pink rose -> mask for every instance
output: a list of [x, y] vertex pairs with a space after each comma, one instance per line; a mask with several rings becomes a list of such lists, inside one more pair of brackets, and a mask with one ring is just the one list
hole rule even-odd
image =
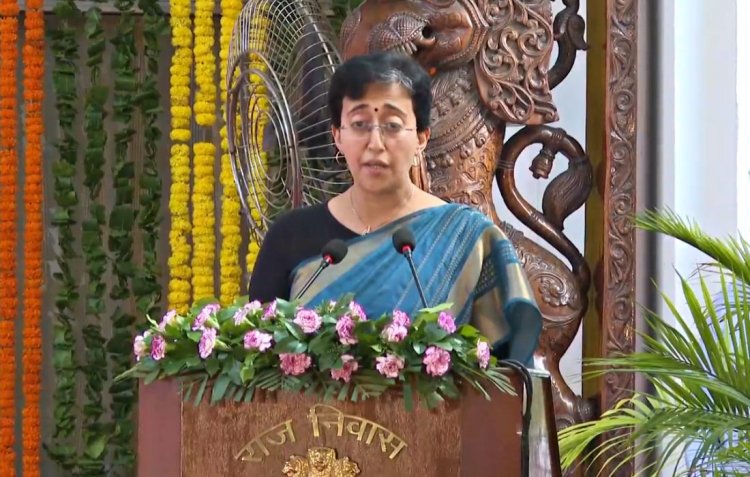
[[239, 326], [242, 322], [248, 315], [257, 311], [261, 309], [262, 307], [259, 301], [256, 300], [246, 304], [241, 308], [236, 311], [233, 317], [234, 322], [235, 326]]
[[172, 309], [167, 312], [162, 318], [158, 326], [158, 329], [163, 332], [164, 332], [167, 325], [171, 325], [175, 324], [177, 316], [176, 310]]
[[454, 317], [449, 313], [445, 312], [441, 312], [438, 317], [438, 324], [442, 329], [448, 333], [453, 333], [456, 331], [456, 327]]
[[410, 319], [406, 313], [400, 310], [396, 310], [393, 312], [392, 323], [401, 326], [406, 327], [410, 326]]
[[380, 374], [390, 378], [397, 378], [404, 367], [404, 360], [396, 355], [388, 354], [387, 355], [376, 358], [376, 368]]
[[249, 350], [257, 350], [262, 352], [267, 350], [271, 348], [272, 340], [272, 335], [258, 330], [254, 330], [249, 332], [244, 335], [244, 347]]
[[312, 362], [311, 357], [304, 353], [297, 353], [293, 354], [289, 353], [280, 353], [280, 366], [283, 373], [287, 375], [297, 376], [303, 374], [311, 366]]
[[201, 338], [199, 342], [199, 353], [201, 358], [204, 359], [211, 355], [215, 345], [217, 331], [213, 328], [204, 328]]
[[192, 328], [194, 330], [203, 330], [206, 321], [214, 314], [220, 309], [220, 305], [213, 303], [214, 304], [209, 304], [203, 307], [195, 319]]
[[433, 346], [430, 346], [425, 352], [423, 363], [425, 364], [427, 373], [433, 376], [442, 376], [447, 372], [450, 366], [451, 358], [449, 352], [441, 348]]
[[277, 301], [273, 300], [268, 306], [265, 311], [263, 316], [262, 319], [267, 321], [275, 317], [276, 317], [277, 309]]
[[382, 335], [386, 341], [395, 343], [403, 341], [407, 335], [408, 331], [406, 327], [399, 325], [393, 322], [383, 329]]
[[135, 337], [133, 344], [133, 351], [137, 362], [148, 354], [148, 347], [145, 342], [145, 338], [150, 335], [150, 331], [146, 331], [143, 335], [139, 335]]
[[347, 314], [342, 316], [336, 323], [336, 328], [341, 343], [345, 345], [352, 345], [357, 343], [358, 341], [354, 333], [355, 323], [351, 317]]
[[313, 310], [302, 309], [297, 312], [293, 321], [302, 328], [303, 332], [308, 334], [315, 333], [320, 327], [322, 323], [322, 318]]
[[345, 354], [341, 356], [343, 364], [342, 368], [338, 369], [331, 369], [331, 375], [332, 379], [339, 379], [347, 383], [350, 381], [352, 373], [356, 371], [359, 367], [359, 365], [355, 358], [351, 355]]
[[481, 340], [477, 342], [477, 348], [476, 353], [480, 368], [485, 369], [488, 367], [490, 359], [490, 349], [488, 343]]
[[350, 314], [354, 317], [362, 321], [366, 321], [367, 317], [365, 312], [363, 308], [357, 302], [351, 301], [349, 305]]
[[151, 357], [156, 361], [160, 360], [164, 358], [166, 353], [166, 343], [164, 339], [161, 335], [155, 335], [151, 343]]

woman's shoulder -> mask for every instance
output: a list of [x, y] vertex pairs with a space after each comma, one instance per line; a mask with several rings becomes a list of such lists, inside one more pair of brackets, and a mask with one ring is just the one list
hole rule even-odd
[[272, 221], [268, 233], [277, 233], [280, 231], [287, 231], [295, 229], [302, 229], [314, 226], [322, 221], [328, 220], [330, 215], [327, 208], [327, 202], [296, 208], [284, 212]]
[[439, 207], [444, 214], [453, 216], [463, 221], [468, 221], [485, 226], [494, 226], [494, 221], [486, 215], [476, 208], [466, 204], [449, 202]]

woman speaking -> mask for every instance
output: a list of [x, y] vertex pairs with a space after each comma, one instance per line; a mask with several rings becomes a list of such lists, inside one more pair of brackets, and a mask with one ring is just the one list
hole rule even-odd
[[529, 365], [542, 327], [542, 320], [527, 279], [511, 242], [486, 216], [471, 207], [445, 202], [413, 185], [410, 172], [420, 170], [423, 152], [430, 137], [431, 86], [429, 75], [411, 58], [399, 54], [379, 53], [353, 58], [338, 67], [331, 81], [328, 99], [337, 156], [346, 162], [354, 183], [349, 189], [325, 203], [293, 210], [278, 218], [268, 231], [259, 253], [249, 286], [249, 298], [266, 302], [278, 298], [288, 299], [297, 295], [319, 267], [322, 248], [333, 239], [343, 240], [349, 249], [341, 262], [324, 270], [300, 298], [302, 305], [313, 306], [352, 293], [367, 315], [375, 317], [398, 309], [412, 315], [424, 305], [407, 261], [393, 246], [393, 233], [413, 235], [413, 259], [428, 305], [450, 302], [457, 324], [471, 322], [494, 344], [493, 349], [497, 357], [514, 359]]

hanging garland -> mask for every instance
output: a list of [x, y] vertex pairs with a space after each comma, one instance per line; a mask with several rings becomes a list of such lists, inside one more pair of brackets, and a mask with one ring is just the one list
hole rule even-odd
[[[268, 117], [265, 113], [268, 109], [267, 91], [259, 75], [251, 73], [250, 78], [251, 89], [255, 103], [251, 102], [251, 124], [258, 122], [257, 129], [253, 133], [253, 139], [257, 147], [250, 149], [251, 153], [258, 151], [256, 158], [250, 160], [259, 165], [262, 171], [267, 170], [267, 153], [262, 149], [264, 131], [267, 125]], [[249, 43], [254, 50], [263, 51], [267, 39], [270, 22], [268, 18], [268, 4], [263, 4], [258, 15], [251, 19], [251, 38]], [[248, 273], [252, 271], [260, 248], [259, 243], [251, 238], [248, 247], [246, 261]], [[251, 220], [259, 224], [261, 220], [261, 213], [265, 205], [265, 199], [262, 195], [257, 198], [259, 208], [254, 207], [255, 200], [247, 200], [250, 205]], [[250, 70], [265, 71], [267, 64], [256, 54], [250, 54]], [[256, 174], [253, 179], [256, 183], [252, 188], [259, 191], [265, 190], [267, 185], [259, 182], [264, 180], [265, 174]]]
[[[134, 117], [138, 90], [136, 59], [135, 19], [133, 12], [136, 0], [115, 0], [114, 5], [118, 12], [118, 19], [115, 33], [110, 40], [113, 46], [111, 68], [114, 77], [113, 96], [113, 116], [115, 121], [114, 148], [114, 160], [112, 168], [114, 191], [114, 204], [109, 217], [109, 234], [108, 245], [113, 262], [114, 282], [109, 296], [116, 305], [112, 318], [112, 333], [107, 345], [111, 376], [117, 376], [127, 369], [131, 361], [131, 347], [135, 315], [129, 311], [129, 304], [133, 293], [131, 284], [135, 277], [133, 228], [136, 218], [134, 199], [135, 187], [135, 164], [133, 160]], [[133, 389], [130, 384], [110, 382], [109, 391], [111, 401], [110, 408], [114, 426], [114, 431], [106, 448], [111, 453], [113, 467], [119, 475], [133, 475], [134, 453], [132, 445], [133, 429], [132, 425]]]
[[162, 194], [162, 184], [157, 157], [158, 144], [161, 139], [161, 129], [157, 123], [161, 115], [160, 104], [161, 96], [157, 82], [159, 78], [160, 40], [167, 32], [168, 24], [158, 0], [142, 0], [139, 5], [143, 12], [143, 53], [146, 64], [146, 72], [139, 86], [139, 100], [137, 104], [141, 114], [144, 133], [144, 153], [142, 169], [139, 179], [139, 205], [138, 222], [141, 232], [143, 255], [142, 266], [137, 270], [133, 286], [133, 292], [136, 297], [136, 306], [139, 316], [160, 316], [161, 287], [159, 280], [161, 272], [157, 254], [161, 218], [160, 213], [160, 205]]
[[18, 8], [15, 0], [1, 0], [0, 5], [0, 351], [2, 358], [0, 362], [0, 468], [10, 476], [15, 475], [15, 377], [16, 370], [15, 353], [15, 321], [17, 316], [16, 249], [16, 204], [15, 197], [17, 186], [16, 119], [18, 114], [16, 100], [17, 88], [16, 83], [18, 15]]
[[[220, 257], [220, 300], [222, 304], [229, 305], [240, 295], [241, 269], [239, 262], [239, 253], [241, 242], [241, 231], [240, 202], [235, 184], [229, 155], [226, 123], [224, 122], [220, 131], [222, 152], [220, 177], [222, 188], [221, 226], [220, 231], [222, 235]], [[220, 83], [223, 114], [226, 114], [227, 85], [225, 77], [227, 72], [229, 48], [233, 27], [242, 7], [242, 0], [221, 0], [220, 65]]]
[[194, 176], [192, 200], [193, 216], [192, 236], [193, 240], [192, 275], [193, 301], [215, 296], [214, 278], [215, 256], [214, 170], [215, 154], [215, 145], [210, 139], [213, 125], [216, 119], [216, 95], [215, 74], [216, 60], [213, 52], [214, 44], [214, 25], [213, 20], [214, 0], [195, 0], [194, 46], [195, 76], [196, 86], [194, 110], [196, 123], [206, 129], [202, 130], [209, 140], [196, 142], [193, 149], [194, 157]]
[[171, 226], [169, 237], [171, 254], [168, 260], [170, 275], [168, 298], [169, 307], [181, 313], [187, 312], [191, 298], [191, 281], [192, 271], [190, 267], [191, 248], [188, 239], [191, 229], [189, 210], [191, 173], [190, 168], [190, 151], [188, 143], [191, 138], [191, 117], [190, 94], [192, 57], [191, 0], [170, 0], [170, 18], [172, 37], [173, 53], [170, 80], [171, 124], [170, 138], [172, 142], [170, 161], [171, 180], [169, 207]]
[[84, 260], [87, 285], [85, 292], [85, 317], [77, 321], [83, 324], [82, 333], [84, 348], [83, 378], [85, 382], [84, 392], [85, 400], [82, 409], [83, 438], [86, 458], [78, 460], [77, 467], [83, 475], [101, 475], [105, 472], [104, 451], [107, 435], [102, 421], [105, 410], [103, 402], [104, 389], [108, 379], [105, 345], [101, 324], [104, 311], [106, 288], [104, 277], [108, 267], [107, 259], [103, 245], [106, 222], [106, 212], [100, 196], [104, 171], [107, 134], [104, 127], [105, 107], [110, 90], [100, 82], [101, 69], [106, 43], [102, 21], [102, 12], [96, 3], [86, 11], [84, 29], [87, 41], [86, 61], [89, 71], [89, 85], [86, 92], [84, 110], [84, 130], [85, 136], [84, 159], [84, 185], [88, 194], [88, 210], [82, 221], [81, 250]]
[[57, 20], [57, 28], [50, 30], [51, 46], [54, 57], [54, 65], [52, 74], [60, 136], [56, 144], [58, 155], [53, 165], [55, 210], [51, 220], [52, 226], [57, 228], [57, 271], [51, 275], [56, 280], [55, 317], [52, 348], [55, 379], [54, 402], [54, 427], [52, 442], [46, 447], [51, 458], [63, 469], [70, 470], [77, 460], [75, 448], [70, 441], [76, 431], [76, 389], [77, 367], [73, 326], [76, 304], [78, 300], [77, 279], [72, 270], [72, 264], [77, 258], [74, 229], [76, 223], [75, 214], [78, 199], [74, 184], [78, 151], [74, 128], [78, 126], [76, 104], [78, 100], [76, 88], [78, 54], [77, 29], [73, 22], [81, 15], [74, 0], [59, 0], [55, 5], [53, 12]]
[[[161, 285], [158, 280], [161, 273], [157, 253], [160, 225], [161, 180], [159, 174], [157, 158], [157, 145], [161, 138], [161, 129], [157, 123], [162, 113], [160, 109], [160, 94], [157, 82], [159, 78], [160, 40], [167, 32], [168, 24], [158, 0], [140, 0], [139, 5], [143, 13], [143, 53], [146, 69], [141, 81], [136, 105], [139, 109], [143, 128], [143, 160], [138, 182], [139, 209], [137, 218], [140, 231], [142, 247], [142, 263], [135, 272], [132, 291], [136, 299], [137, 316], [160, 316]], [[113, 418], [118, 424], [118, 433], [113, 437], [114, 459], [125, 470], [121, 475], [133, 475], [135, 423], [134, 414], [137, 402], [137, 383], [125, 380], [112, 385], [110, 391], [113, 397]], [[122, 354], [131, 360], [131, 340]]]
[[22, 475], [26, 477], [36, 477], [40, 475], [39, 455], [41, 448], [40, 409], [42, 353], [41, 314], [42, 303], [43, 243], [42, 140], [44, 131], [42, 113], [44, 66], [44, 23], [43, 0], [27, 0], [25, 18], [25, 38], [23, 50], [24, 75], [25, 135], [26, 140], [25, 155], [25, 182], [24, 189], [25, 211], [24, 237], [23, 350], [23, 390], [24, 400], [22, 434]]

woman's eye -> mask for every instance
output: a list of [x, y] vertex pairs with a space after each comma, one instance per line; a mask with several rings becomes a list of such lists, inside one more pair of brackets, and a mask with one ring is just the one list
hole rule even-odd
[[400, 123], [394, 122], [388, 122], [384, 124], [385, 129], [392, 132], [396, 132], [400, 131], [403, 127]]

